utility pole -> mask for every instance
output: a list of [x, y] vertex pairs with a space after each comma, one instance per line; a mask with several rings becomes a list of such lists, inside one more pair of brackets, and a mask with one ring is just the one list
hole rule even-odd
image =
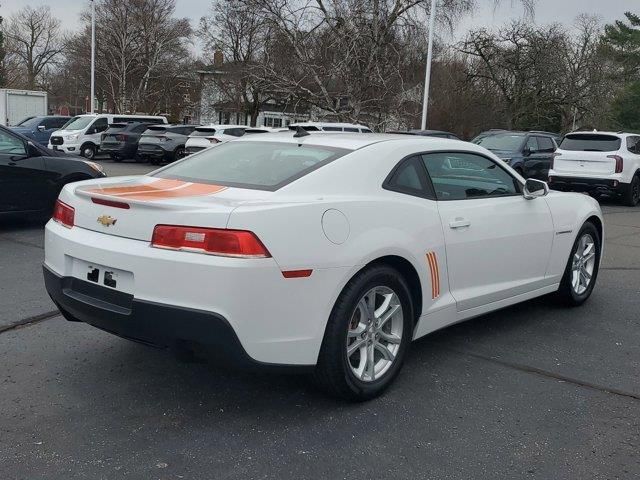
[[90, 102], [89, 113], [94, 113], [95, 86], [95, 0], [91, 0], [91, 75]]
[[429, 23], [428, 43], [428, 47], [426, 67], [423, 100], [422, 118], [421, 125], [422, 130], [426, 130], [430, 82], [432, 57], [434, 28], [436, 12], [436, 4], [437, 0], [432, 0], [431, 5]]

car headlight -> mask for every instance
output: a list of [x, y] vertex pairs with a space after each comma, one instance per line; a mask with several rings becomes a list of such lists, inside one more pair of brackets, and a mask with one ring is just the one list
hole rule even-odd
[[104, 170], [102, 166], [101, 165], [94, 162], [88, 161], [84, 161], [84, 160], [82, 161], [94, 170], [100, 173], [104, 173]]
[[79, 138], [79, 134], [71, 134], [73, 135], [68, 135], [63, 138], [68, 141], [73, 141], [78, 139]]

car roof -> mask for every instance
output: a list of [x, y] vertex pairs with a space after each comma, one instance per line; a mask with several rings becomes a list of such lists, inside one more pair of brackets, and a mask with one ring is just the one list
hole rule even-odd
[[343, 127], [360, 128], [370, 128], [364, 125], [350, 123], [340, 122], [300, 122], [296, 123], [289, 124], [289, 127], [305, 126], [328, 127], [340, 127], [345, 128]]
[[212, 128], [221, 129], [240, 128], [261, 128], [259, 127], [250, 127], [246, 125], [221, 124], [207, 124], [205, 125], [198, 125], [197, 128]]
[[241, 142], [253, 141], [264, 142], [280, 142], [285, 143], [311, 145], [323, 147], [331, 147], [355, 150], [377, 143], [390, 141], [407, 143], [412, 142], [417, 145], [423, 145], [428, 149], [444, 142], [448, 145], [453, 145], [449, 142], [458, 142], [465, 145], [472, 145], [467, 142], [428, 136], [387, 134], [373, 133], [364, 135], [357, 133], [337, 133], [311, 132], [307, 135], [300, 137], [294, 137], [294, 132], [289, 131], [285, 132], [276, 132], [271, 134], [267, 137], [260, 135], [243, 136], [233, 142]]
[[637, 136], [640, 134], [629, 132], [624, 132], [620, 131], [616, 132], [609, 131], [589, 130], [585, 130], [583, 131], [576, 131], [567, 133], [566, 135], [598, 135], [598, 134], [615, 136], [619, 137], [630, 136]]

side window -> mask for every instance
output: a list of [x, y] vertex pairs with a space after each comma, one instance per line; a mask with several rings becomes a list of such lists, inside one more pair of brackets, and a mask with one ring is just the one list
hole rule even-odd
[[103, 117], [101, 117], [94, 121], [92, 125], [92, 129], [97, 133], [99, 133], [105, 131], [108, 127], [108, 122], [107, 118]]
[[363, 133], [373, 133], [372, 130], [371, 130], [367, 128], [364, 128], [360, 131]]
[[555, 149], [552, 140], [548, 137], [536, 137], [537, 139], [539, 150], [540, 152], [549, 153], [553, 152]]
[[59, 128], [58, 123], [56, 118], [46, 118], [41, 121], [40, 125], [44, 127], [44, 129], [48, 130], [54, 128]]
[[26, 155], [26, 150], [25, 145], [22, 140], [7, 133], [7, 132], [0, 130], [0, 154], [11, 155]]
[[461, 200], [477, 198], [520, 195], [520, 185], [518, 181], [494, 161], [480, 155], [469, 153], [443, 153], [422, 154], [422, 159], [432, 182], [437, 200], [445, 201], [450, 200]]
[[133, 133], [141, 133], [145, 131], [148, 127], [148, 125], [146, 124], [142, 124], [134, 127], [132, 130]]
[[52, 119], [52, 126], [51, 128], [61, 129], [69, 120], [68, 118], [62, 117], [63, 118], [58, 118]]
[[640, 155], [640, 136], [631, 136], [627, 137], [627, 148], [629, 152]]
[[344, 128], [340, 127], [325, 126], [324, 128], [323, 126], [323, 131], [328, 132], [342, 132]]
[[416, 196], [425, 197], [434, 197], [430, 193], [424, 172], [424, 167], [422, 166], [420, 156], [415, 156], [404, 160], [400, 163], [390, 175], [383, 185], [385, 189]]
[[354, 132], [359, 133], [359, 129], [357, 128], [349, 127], [345, 127], [344, 130], [344, 132]]
[[525, 148], [529, 149], [531, 153], [539, 152], [539, 148], [538, 143], [536, 137], [529, 137], [526, 143]]

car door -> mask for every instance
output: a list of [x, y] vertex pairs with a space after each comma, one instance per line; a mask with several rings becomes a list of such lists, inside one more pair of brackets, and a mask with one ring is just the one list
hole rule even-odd
[[422, 158], [435, 192], [445, 240], [450, 289], [460, 312], [486, 305], [538, 289], [549, 284], [545, 277], [553, 239], [553, 226], [550, 212], [545, 199], [528, 200], [523, 197], [521, 184], [498, 161], [480, 154], [465, 152], [441, 152], [424, 154]]
[[554, 143], [550, 137], [542, 136], [537, 136], [536, 138], [538, 146], [536, 169], [535, 175], [532, 177], [546, 181], [548, 178], [548, 174], [555, 150], [555, 146]]
[[95, 120], [87, 130], [85, 136], [96, 145], [99, 145], [101, 142], [101, 134], [108, 129], [108, 119], [105, 117], [100, 117]]
[[44, 159], [40, 156], [30, 156], [27, 142], [21, 138], [12, 134], [4, 129], [0, 129], [0, 212], [38, 211], [44, 209], [45, 203], [49, 197], [50, 189], [47, 181], [48, 177], [45, 167]]

